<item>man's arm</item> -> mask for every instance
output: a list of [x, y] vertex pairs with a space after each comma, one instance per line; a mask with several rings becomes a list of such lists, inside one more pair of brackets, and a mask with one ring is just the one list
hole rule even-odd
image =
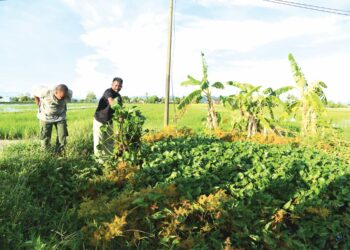
[[107, 99], [110, 106], [112, 107], [113, 105], [113, 98], [112, 97], [108, 97], [108, 99]]

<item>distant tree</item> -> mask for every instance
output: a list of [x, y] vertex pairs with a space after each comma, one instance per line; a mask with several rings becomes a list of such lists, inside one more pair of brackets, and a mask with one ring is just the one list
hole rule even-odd
[[122, 96], [123, 103], [131, 103], [131, 98], [127, 96]]
[[26, 94], [24, 95], [20, 95], [22, 96], [18, 97], [18, 101], [21, 102], [28, 102], [32, 100], [30, 96]]
[[135, 97], [131, 98], [131, 103], [144, 103], [144, 100], [140, 97]]
[[181, 102], [181, 98], [177, 97], [174, 97], [173, 99], [173, 103], [178, 104]]
[[336, 102], [338, 103], [332, 101], [328, 101], [327, 103], [327, 107], [330, 108], [346, 108], [349, 106], [340, 102]]
[[154, 95], [147, 97], [146, 102], [147, 103], [155, 104], [160, 102], [161, 100], [158, 96]]
[[94, 92], [90, 91], [87, 93], [87, 97], [86, 95], [85, 101], [89, 103], [96, 102], [97, 100], [97, 98]]
[[10, 97], [10, 102], [19, 102], [19, 97]]

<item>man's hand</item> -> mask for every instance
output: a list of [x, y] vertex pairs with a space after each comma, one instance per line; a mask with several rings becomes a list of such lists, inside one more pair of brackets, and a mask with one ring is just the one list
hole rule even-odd
[[109, 97], [108, 100], [109, 105], [112, 107], [114, 103], [114, 102], [113, 98]]
[[36, 96], [34, 96], [34, 98], [35, 102], [38, 107], [40, 106], [40, 98]]

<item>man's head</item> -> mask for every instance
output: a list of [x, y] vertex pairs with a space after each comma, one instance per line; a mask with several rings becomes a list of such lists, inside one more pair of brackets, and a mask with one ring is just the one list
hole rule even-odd
[[122, 89], [123, 81], [121, 78], [117, 77], [115, 77], [112, 82], [112, 87], [113, 91], [118, 92]]
[[54, 93], [55, 97], [59, 100], [64, 100], [68, 93], [68, 88], [67, 86], [63, 84], [60, 84], [56, 86], [55, 89]]

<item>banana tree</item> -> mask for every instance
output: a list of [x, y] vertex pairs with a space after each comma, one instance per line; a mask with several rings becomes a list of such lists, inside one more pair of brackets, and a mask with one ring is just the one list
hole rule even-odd
[[276, 90], [269, 88], [261, 91], [261, 86], [256, 86], [246, 83], [242, 83], [230, 81], [226, 83], [239, 89], [239, 93], [235, 95], [231, 95], [226, 97], [221, 97], [224, 106], [233, 110], [238, 110], [239, 114], [238, 121], [233, 123], [234, 128], [247, 132], [247, 137], [251, 137], [257, 133], [263, 133], [266, 135], [269, 130], [279, 134], [277, 119], [274, 111], [276, 107], [282, 107], [287, 113], [287, 105], [280, 99], [280, 95], [287, 92], [293, 88], [291, 86], [283, 87]]
[[212, 88], [223, 89], [224, 85], [220, 82], [215, 82], [214, 84], [210, 84], [208, 77], [208, 67], [203, 53], [201, 53], [202, 61], [202, 69], [203, 75], [201, 80], [198, 80], [188, 74], [188, 79], [180, 84], [183, 86], [198, 86], [200, 89], [195, 90], [183, 99], [178, 106], [178, 109], [184, 111], [189, 105], [195, 101], [199, 101], [205, 98], [207, 103], [207, 111], [208, 109], [207, 118], [207, 122], [206, 127], [209, 129], [214, 129], [218, 128], [218, 114], [215, 110], [214, 103], [211, 90]]
[[309, 134], [314, 135], [317, 133], [317, 129], [319, 125], [320, 120], [320, 116], [326, 111], [325, 107], [327, 103], [327, 99], [323, 90], [327, 87], [325, 83], [321, 81], [318, 81], [312, 84], [308, 84], [305, 77], [297, 63], [292, 54], [289, 54], [289, 59], [291, 66], [292, 72], [298, 89], [300, 94], [300, 100], [296, 101], [293, 105], [294, 110], [300, 110], [302, 122], [301, 131], [302, 135], [307, 135]]

